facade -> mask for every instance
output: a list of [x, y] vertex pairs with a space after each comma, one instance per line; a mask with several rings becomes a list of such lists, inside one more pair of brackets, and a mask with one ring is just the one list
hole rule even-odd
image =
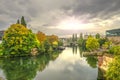
[[111, 30], [107, 30], [106, 32], [106, 36], [108, 37], [113, 36], [120, 36], [120, 29], [115, 29]]
[[107, 30], [106, 33], [106, 37], [110, 40], [116, 43], [120, 43], [120, 29], [113, 29], [111, 30]]

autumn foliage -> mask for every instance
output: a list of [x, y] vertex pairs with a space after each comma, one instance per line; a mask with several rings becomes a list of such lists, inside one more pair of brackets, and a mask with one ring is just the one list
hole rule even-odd
[[37, 38], [41, 44], [42, 43], [46, 40], [46, 35], [42, 32], [38, 31], [37, 35], [36, 33]]
[[5, 31], [2, 42], [3, 50], [3, 55], [8, 56], [18, 56], [29, 55], [31, 51], [32, 48], [36, 47], [37, 44], [37, 40], [35, 36], [32, 32], [32, 31], [28, 29], [24, 26], [20, 24], [14, 24], [12, 25]]
[[45, 33], [38, 31], [38, 33], [36, 35], [37, 38], [40, 43], [40, 52], [43, 52], [41, 53], [45, 52], [49, 52], [54, 51], [52, 50], [58, 47], [58, 43], [59, 39], [58, 41], [58, 36], [54, 35], [46, 35]]
[[49, 35], [51, 36], [47, 36], [47, 37], [51, 44], [56, 41], [58, 42], [58, 36], [54, 35]]

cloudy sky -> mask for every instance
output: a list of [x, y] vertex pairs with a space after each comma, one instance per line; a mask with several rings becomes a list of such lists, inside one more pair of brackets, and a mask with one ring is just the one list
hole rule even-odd
[[93, 34], [98, 32], [102, 34], [104, 34], [106, 30], [120, 28], [120, 0], [0, 0], [0, 30], [4, 30], [8, 28], [11, 24], [16, 23], [17, 19], [20, 19], [22, 15], [23, 16], [24, 16], [28, 26], [28, 28], [31, 28], [34, 32], [41, 31], [47, 34], [55, 34], [59, 36], [63, 36], [70, 35], [74, 33], [78, 33], [78, 34], [82, 32], [84, 33], [88, 33]]

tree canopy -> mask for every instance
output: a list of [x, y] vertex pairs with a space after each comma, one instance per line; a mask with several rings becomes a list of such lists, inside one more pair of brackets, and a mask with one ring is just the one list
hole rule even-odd
[[86, 42], [86, 48], [90, 51], [92, 51], [99, 48], [100, 44], [99, 46], [99, 43], [97, 39], [93, 37], [89, 37]]
[[113, 61], [112, 64], [111, 62], [107, 71], [106, 76], [108, 80], [120, 80], [120, 56], [116, 56]]
[[24, 18], [24, 16], [22, 16], [21, 20], [21, 24], [26, 27], [27, 26], [26, 22]]
[[12, 25], [5, 31], [2, 42], [3, 51], [3, 55], [8, 56], [17, 56], [30, 55], [31, 49], [35, 47], [36, 47], [38, 42], [37, 41], [37, 37], [36, 39], [35, 34], [33, 34], [31, 30], [28, 29], [24, 26], [20, 24], [14, 24]]

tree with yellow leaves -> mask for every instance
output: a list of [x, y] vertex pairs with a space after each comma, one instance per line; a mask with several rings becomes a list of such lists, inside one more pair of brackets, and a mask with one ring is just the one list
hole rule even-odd
[[38, 31], [37, 35], [36, 33], [37, 38], [41, 44], [42, 43], [46, 40], [46, 35], [42, 32]]
[[6, 56], [10, 57], [13, 56], [21, 56], [30, 55], [31, 49], [35, 48], [36, 47], [38, 42], [37, 43], [37, 39], [35, 35], [36, 34], [33, 34], [31, 30], [30, 30], [24, 26], [20, 24], [14, 24], [12, 25], [5, 31], [2, 42], [3, 51], [3, 55]]
[[54, 35], [50, 35], [52, 36], [47, 36], [47, 37], [51, 44], [56, 41], [58, 42], [58, 36]]

